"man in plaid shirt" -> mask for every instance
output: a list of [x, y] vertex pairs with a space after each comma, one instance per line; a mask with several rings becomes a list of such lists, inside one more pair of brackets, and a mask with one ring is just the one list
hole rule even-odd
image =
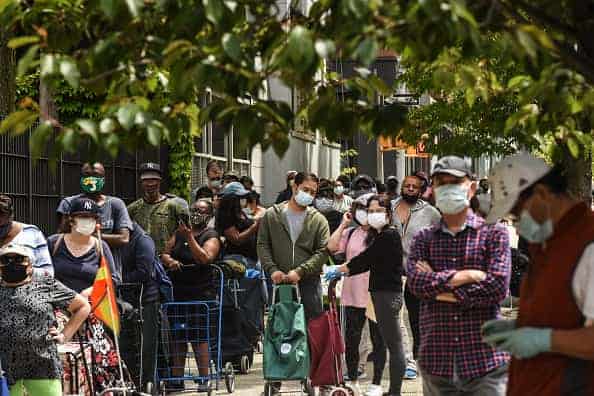
[[420, 321], [421, 339], [419, 357], [423, 380], [424, 396], [459, 395], [504, 396], [506, 390], [509, 355], [498, 351], [481, 340], [481, 327], [486, 321], [498, 318], [500, 311], [500, 302], [505, 298], [509, 285], [511, 266], [511, 257], [508, 231], [500, 224], [488, 225], [469, 208], [469, 202], [476, 190], [476, 185], [473, 181], [470, 162], [459, 157], [449, 156], [438, 160], [432, 175], [436, 205], [443, 215], [441, 224], [420, 231], [415, 237], [408, 260], [408, 284], [410, 291], [421, 299]]

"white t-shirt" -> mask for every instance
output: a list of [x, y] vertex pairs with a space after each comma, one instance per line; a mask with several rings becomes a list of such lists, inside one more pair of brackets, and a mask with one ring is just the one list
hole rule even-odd
[[587, 246], [576, 268], [572, 281], [572, 290], [578, 307], [586, 319], [586, 325], [594, 325], [594, 243]]

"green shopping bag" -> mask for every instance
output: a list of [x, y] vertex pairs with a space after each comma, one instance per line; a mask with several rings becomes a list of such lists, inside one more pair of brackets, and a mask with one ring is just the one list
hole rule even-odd
[[308, 378], [310, 367], [310, 359], [307, 336], [307, 325], [305, 319], [303, 304], [293, 298], [293, 291], [297, 287], [290, 285], [275, 286], [275, 290], [279, 295], [279, 301], [273, 304], [269, 313], [264, 339], [263, 364], [264, 379], [269, 380], [302, 380]]

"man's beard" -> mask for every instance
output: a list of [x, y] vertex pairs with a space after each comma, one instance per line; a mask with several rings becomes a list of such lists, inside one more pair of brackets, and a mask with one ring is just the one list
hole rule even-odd
[[420, 196], [418, 195], [414, 195], [402, 194], [402, 199], [406, 202], [410, 204], [415, 204], [420, 198]]

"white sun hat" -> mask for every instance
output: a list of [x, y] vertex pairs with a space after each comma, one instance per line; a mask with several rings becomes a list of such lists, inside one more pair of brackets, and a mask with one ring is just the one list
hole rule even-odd
[[489, 183], [491, 187], [491, 208], [486, 220], [487, 223], [494, 223], [499, 219], [503, 217], [511, 211], [516, 204], [521, 193], [552, 170], [543, 160], [526, 153], [520, 153], [505, 158], [491, 169], [489, 177]]

